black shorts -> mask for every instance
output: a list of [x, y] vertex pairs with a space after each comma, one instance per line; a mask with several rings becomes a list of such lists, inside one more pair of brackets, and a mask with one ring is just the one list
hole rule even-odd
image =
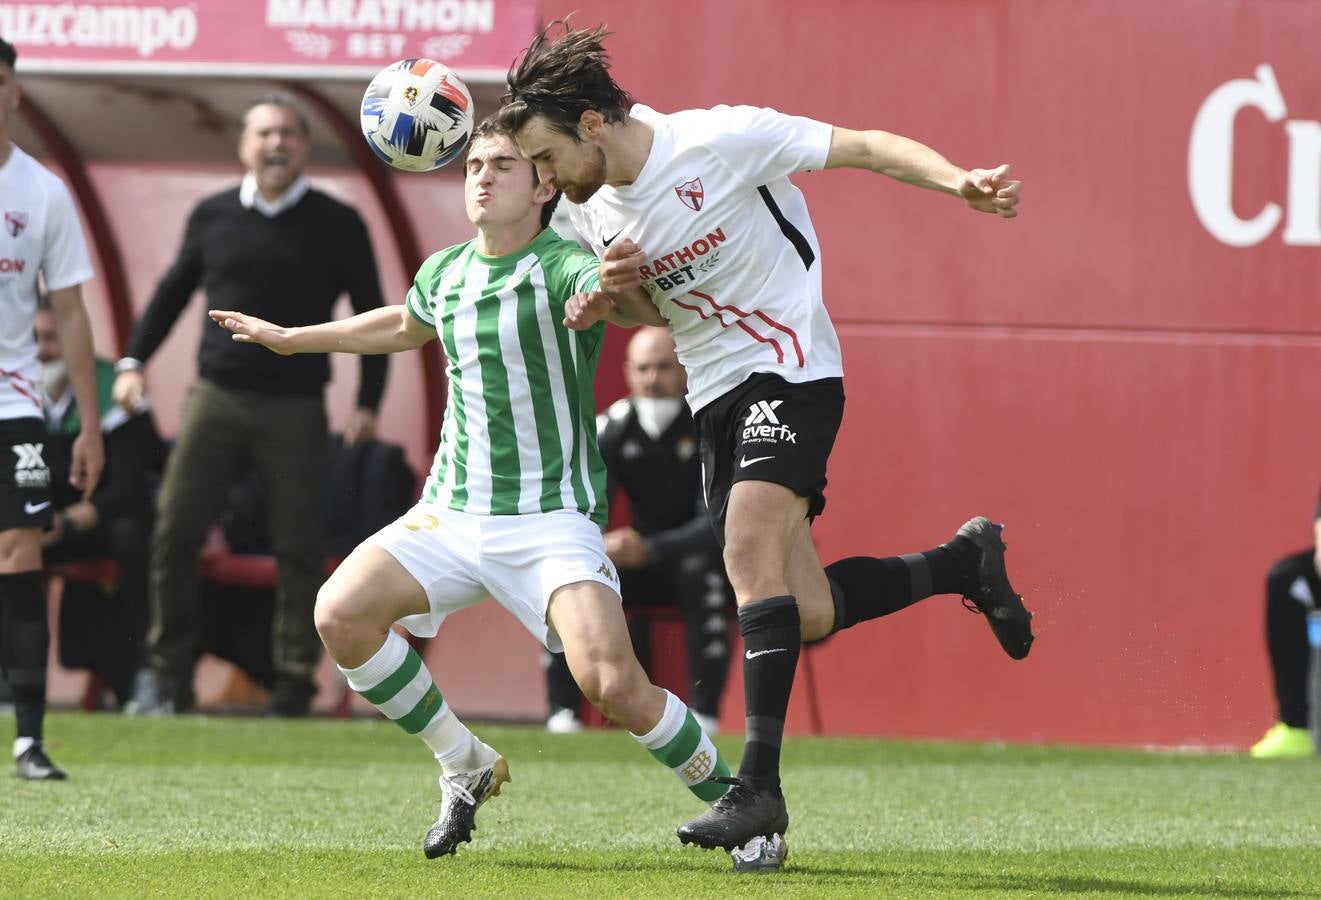
[[758, 373], [696, 413], [705, 494], [713, 527], [722, 547], [729, 496], [733, 483], [747, 479], [781, 484], [809, 500], [807, 518], [813, 519], [824, 510], [827, 462], [842, 420], [844, 401], [842, 378], [831, 378], [792, 384], [775, 374]]
[[53, 521], [52, 498], [50, 487], [50, 471], [43, 457], [44, 448], [49, 436], [44, 421], [37, 418], [0, 420], [0, 531], [32, 527], [47, 528]]

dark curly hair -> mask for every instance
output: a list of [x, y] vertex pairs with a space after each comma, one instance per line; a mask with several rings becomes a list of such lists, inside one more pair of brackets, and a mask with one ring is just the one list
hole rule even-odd
[[[553, 129], [578, 140], [577, 130], [582, 113], [590, 109], [597, 110], [608, 124], [626, 121], [634, 99], [611, 78], [609, 56], [601, 43], [608, 32], [604, 25], [588, 30], [574, 30], [566, 20], [556, 20], [540, 33], [510, 68], [507, 78], [507, 90], [501, 99], [501, 107], [496, 114], [502, 127], [514, 134], [534, 116], [542, 115]], [[564, 33], [552, 42], [551, 34], [559, 28]]]
[[14, 46], [2, 37], [0, 37], [0, 62], [2, 62], [12, 69], [16, 66], [17, 52]]

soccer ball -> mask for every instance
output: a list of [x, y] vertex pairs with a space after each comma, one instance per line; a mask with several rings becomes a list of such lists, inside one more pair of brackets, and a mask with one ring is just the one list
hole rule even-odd
[[377, 156], [396, 169], [414, 172], [432, 171], [455, 159], [464, 150], [473, 129], [473, 101], [467, 86], [452, 70], [434, 60], [419, 58], [398, 61], [384, 69], [372, 79], [363, 97], [361, 108], [361, 127], [368, 144]]

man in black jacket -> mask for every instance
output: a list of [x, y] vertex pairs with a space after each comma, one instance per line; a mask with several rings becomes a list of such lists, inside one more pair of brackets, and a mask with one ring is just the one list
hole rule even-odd
[[[703, 498], [696, 430], [684, 397], [686, 378], [668, 328], [647, 326], [638, 329], [629, 342], [624, 372], [631, 395], [614, 403], [598, 420], [598, 444], [608, 472], [608, 492], [612, 500], [622, 492], [628, 499], [633, 524], [609, 531], [605, 536], [607, 554], [619, 571], [624, 607], [678, 605], [685, 621], [691, 709], [708, 734], [716, 730], [719, 704], [729, 669], [729, 632], [732, 596]], [[576, 717], [581, 697], [561, 653], [550, 657], [547, 675], [551, 731], [572, 731], [581, 726]], [[635, 651], [645, 668], [649, 668], [650, 635], [646, 620], [635, 616], [630, 623]]]
[[[280, 566], [273, 636], [276, 677], [271, 706], [278, 715], [304, 715], [315, 693], [313, 678], [321, 647], [312, 616], [317, 591], [324, 579], [326, 511], [327, 427], [323, 390], [330, 374], [326, 354], [283, 357], [237, 343], [208, 320], [201, 334], [197, 381], [191, 386], [159, 496], [153, 536], [149, 678], [143, 678], [131, 707], [139, 712], [171, 713], [190, 708], [200, 625], [198, 557], [206, 536], [223, 509], [231, 485], [250, 467], [257, 471], [266, 491], [273, 550]], [[255, 100], [244, 115], [238, 154], [247, 171], [240, 186], [202, 200], [190, 215], [179, 255], [156, 289], [117, 368], [115, 399], [128, 409], [144, 392], [143, 365], [164, 339], [197, 288], [205, 290], [207, 307], [238, 310], [295, 326], [328, 320], [337, 299], [345, 291], [359, 314], [382, 305], [376, 265], [365, 225], [352, 208], [311, 187], [303, 173], [310, 146], [307, 121], [291, 96], [274, 93]], [[345, 431], [349, 441], [371, 438], [386, 372], [385, 356], [363, 356], [356, 414]]]

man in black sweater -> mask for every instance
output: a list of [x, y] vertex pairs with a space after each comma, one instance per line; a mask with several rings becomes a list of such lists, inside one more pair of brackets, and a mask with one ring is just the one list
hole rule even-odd
[[[279, 356], [237, 343], [207, 319], [200, 343], [197, 380], [190, 388], [160, 492], [153, 536], [149, 660], [130, 708], [140, 712], [171, 713], [191, 708], [193, 673], [200, 643], [199, 554], [209, 531], [223, 510], [230, 487], [249, 467], [257, 470], [266, 492], [271, 537], [280, 570], [274, 631], [276, 682], [272, 699], [274, 713], [304, 715], [315, 693], [313, 677], [321, 646], [313, 621], [314, 598], [324, 578], [326, 510], [327, 424], [322, 390], [330, 375], [327, 355]], [[328, 320], [338, 296], [347, 291], [355, 313], [382, 306], [375, 261], [365, 225], [353, 209], [310, 187], [303, 171], [310, 145], [307, 120], [290, 95], [272, 94], [255, 100], [244, 115], [238, 154], [247, 171], [240, 186], [202, 200], [190, 215], [179, 255], [157, 288], [116, 368], [115, 400], [127, 409], [135, 405], [145, 389], [142, 366], [160, 345], [198, 286], [206, 292], [206, 307], [233, 309], [297, 326]], [[385, 356], [363, 356], [356, 411], [345, 432], [349, 441], [371, 439], [385, 378]]]
[[[622, 493], [628, 498], [633, 523], [605, 533], [606, 551], [619, 572], [624, 607], [677, 605], [685, 622], [690, 694], [689, 706], [706, 731], [714, 734], [730, 661], [729, 631], [733, 597], [703, 497], [696, 428], [684, 398], [686, 378], [668, 328], [647, 326], [637, 330], [629, 342], [624, 369], [630, 396], [615, 402], [598, 420], [598, 441], [608, 476], [608, 495], [612, 500]], [[581, 727], [575, 716], [582, 698], [562, 654], [551, 655], [546, 677], [551, 715], [547, 726], [558, 733]], [[646, 620], [636, 616], [629, 622], [636, 654], [644, 667], [650, 669], [650, 635]]]

